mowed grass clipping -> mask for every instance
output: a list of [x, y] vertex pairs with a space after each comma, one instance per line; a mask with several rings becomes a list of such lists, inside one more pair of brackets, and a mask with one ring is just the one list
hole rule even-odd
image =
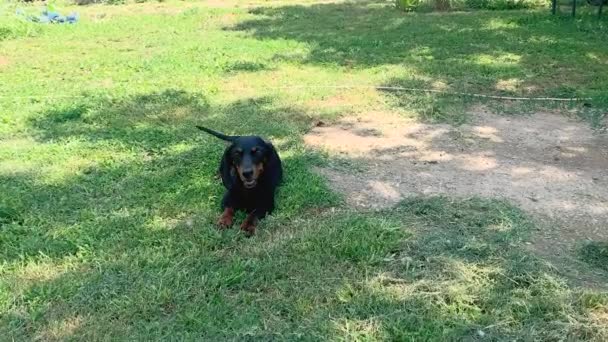
[[[256, 4], [255, 8], [216, 6], [178, 2], [131, 5], [78, 7], [83, 20], [71, 26], [18, 23], [4, 11], [0, 22], [0, 186], [0, 340], [134, 340], [185, 339], [227, 340], [472, 340], [486, 338], [493, 340], [606, 340], [608, 300], [605, 293], [575, 289], [521, 247], [533, 226], [520, 211], [506, 203], [479, 199], [413, 198], [391, 210], [375, 213], [353, 212], [342, 208], [340, 199], [311, 168], [327, 161], [305, 147], [300, 137], [316, 122], [363, 110], [390, 111], [431, 121], [464, 122], [470, 99], [414, 94], [394, 94], [362, 89], [305, 88], [276, 89], [286, 85], [325, 85], [329, 84], [410, 85], [509, 95], [590, 96], [586, 114], [601, 125], [608, 69], [602, 66], [608, 51], [597, 31], [605, 26], [604, 21], [566, 20], [534, 12], [493, 12], [407, 15], [376, 2], [328, 3], [272, 1]], [[258, 134], [273, 140], [285, 163], [286, 179], [278, 194], [276, 214], [264, 221], [254, 238], [247, 239], [235, 229], [219, 233], [214, 226], [223, 189], [215, 176], [224, 143], [193, 128], [199, 123], [230, 134]]]

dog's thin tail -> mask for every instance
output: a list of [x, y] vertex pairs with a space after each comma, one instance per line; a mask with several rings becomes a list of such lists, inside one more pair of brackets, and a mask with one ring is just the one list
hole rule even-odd
[[214, 136], [220, 139], [231, 142], [232, 142], [239, 137], [237, 136], [229, 136], [210, 129], [202, 126], [198, 126], [198, 124], [196, 127], [201, 130]]

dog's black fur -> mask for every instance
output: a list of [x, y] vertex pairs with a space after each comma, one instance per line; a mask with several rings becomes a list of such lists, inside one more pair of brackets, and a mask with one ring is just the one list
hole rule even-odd
[[244, 210], [248, 215], [241, 227], [248, 235], [253, 235], [258, 220], [263, 218], [274, 210], [275, 202], [275, 191], [282, 181], [283, 173], [281, 161], [277, 152], [272, 144], [258, 136], [228, 136], [201, 126], [196, 127], [218, 138], [231, 143], [226, 149], [221, 160], [219, 170], [222, 182], [226, 189], [222, 202], [223, 213], [218, 222], [219, 227], [225, 228], [232, 225], [234, 210]]

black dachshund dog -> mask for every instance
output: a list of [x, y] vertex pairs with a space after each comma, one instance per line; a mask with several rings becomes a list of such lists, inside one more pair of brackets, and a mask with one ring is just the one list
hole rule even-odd
[[276, 188], [280, 185], [283, 176], [282, 163], [276, 150], [272, 144], [258, 136], [228, 136], [201, 126], [195, 127], [231, 144], [226, 148], [220, 163], [219, 172], [223, 184], [227, 190], [222, 201], [222, 208], [223, 212], [218, 221], [219, 228], [227, 228], [232, 225], [235, 210], [243, 210], [248, 214], [240, 228], [249, 236], [254, 234], [258, 221], [274, 210]]

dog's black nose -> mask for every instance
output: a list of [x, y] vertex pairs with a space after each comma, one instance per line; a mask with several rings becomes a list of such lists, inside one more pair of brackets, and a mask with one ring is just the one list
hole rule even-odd
[[242, 173], [243, 177], [248, 180], [252, 178], [253, 176], [253, 172], [254, 174], [253, 170], [249, 169], [251, 170], [243, 170]]

